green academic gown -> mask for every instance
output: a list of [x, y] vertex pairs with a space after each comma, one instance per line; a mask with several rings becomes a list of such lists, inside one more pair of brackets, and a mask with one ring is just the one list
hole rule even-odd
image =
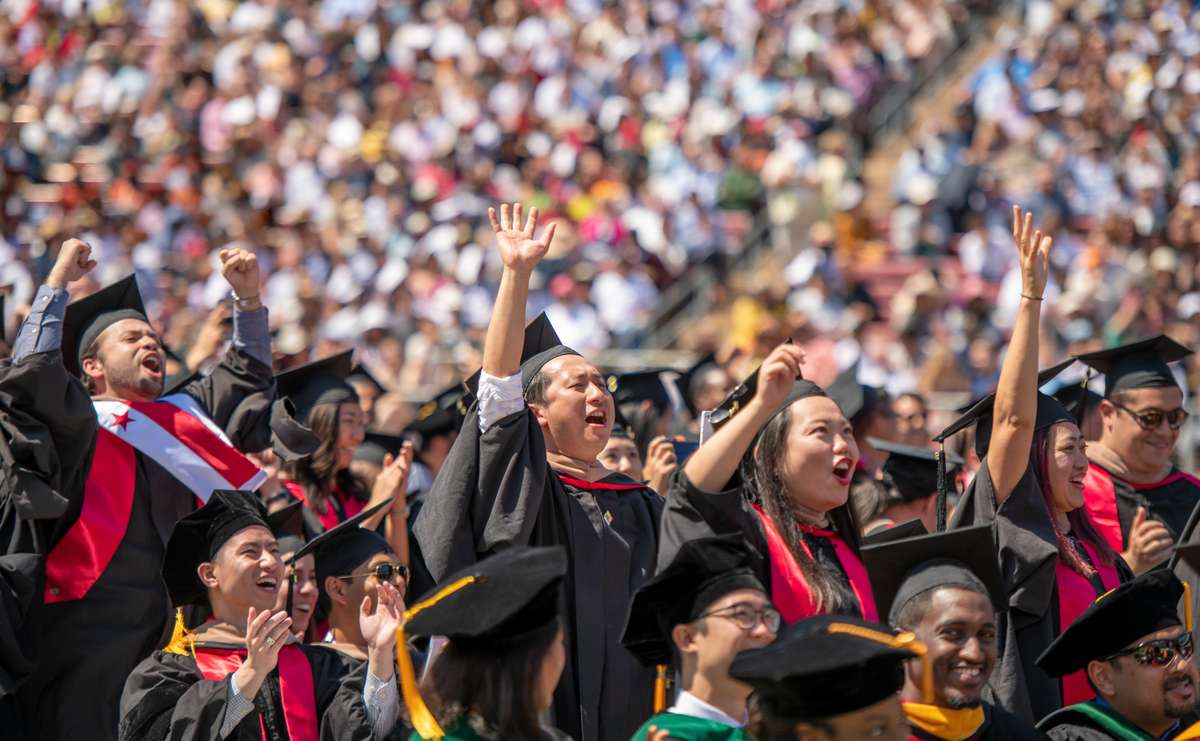
[[633, 736], [631, 741], [642, 741], [649, 738], [649, 730], [651, 726], [668, 732], [668, 737], [673, 741], [747, 741], [752, 738], [741, 728], [736, 728], [711, 720], [669, 712], [664, 712], [652, 716]]

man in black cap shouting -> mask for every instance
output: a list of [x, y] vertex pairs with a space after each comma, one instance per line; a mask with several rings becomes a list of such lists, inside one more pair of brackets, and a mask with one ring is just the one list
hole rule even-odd
[[[167, 389], [164, 347], [148, 319], [133, 275], [67, 306], [67, 286], [95, 268], [89, 246], [78, 240], [66, 241], [16, 340], [12, 364], [0, 369], [0, 384], [10, 405], [24, 416], [16, 437], [44, 440], [42, 456], [19, 462], [50, 481], [60, 478], [57, 466], [67, 466], [87, 474], [62, 486], [63, 510], [35, 524], [46, 555], [28, 574], [38, 594], [27, 615], [27, 625], [36, 627], [29, 639], [40, 646], [36, 667], [15, 698], [23, 726], [13, 735], [42, 739], [115, 737], [121, 684], [135, 664], [166, 641], [170, 625], [169, 603], [157, 570], [174, 524], [219, 489], [256, 490], [266, 476], [239, 451], [270, 447], [267, 421], [273, 385], [267, 314], [258, 297], [259, 271], [255, 255], [239, 248], [220, 252], [222, 271], [234, 293], [233, 346], [208, 377], [193, 375]], [[65, 406], [79, 396], [91, 395], [92, 417], [84, 423]]]
[[578, 741], [627, 740], [652, 710], [654, 671], [641, 665], [619, 644], [625, 612], [634, 591], [654, 572], [661, 501], [655, 492], [621, 474], [607, 470], [597, 459], [609, 439], [615, 417], [614, 400], [597, 367], [560, 342], [543, 316], [524, 328], [530, 276], [551, 245], [554, 224], [535, 240], [536, 208], [523, 224], [520, 204], [490, 214], [504, 268], [486, 340], [474, 403], [417, 519], [414, 531], [429, 572], [437, 582], [497, 550], [516, 545], [564, 545], [572, 564], [565, 581], [568, 652], [565, 674], [556, 691], [553, 707], [554, 724]]
[[1052, 676], [1061, 676], [1084, 668], [1097, 695], [1096, 699], [1057, 710], [1038, 724], [1053, 740], [1088, 741], [1108, 739], [1141, 741], [1168, 738], [1180, 728], [1182, 719], [1192, 717], [1196, 707], [1198, 674], [1194, 664], [1191, 626], [1183, 626], [1178, 617], [1179, 602], [1184, 590], [1180, 580], [1167, 570], [1156, 570], [1125, 583], [1099, 599], [1060, 635], [1037, 661], [1037, 665]]
[[1183, 409], [1184, 395], [1168, 365], [1193, 353], [1165, 335], [1123, 346], [1080, 356], [1079, 360], [1105, 375], [1105, 394], [1098, 406], [1103, 429], [1099, 441], [1089, 444], [1087, 453], [1091, 463], [1084, 484], [1085, 504], [1089, 517], [1114, 550], [1120, 552], [1134, 573], [1142, 573], [1166, 560], [1172, 546], [1181, 536], [1185, 537], [1188, 520], [1200, 499], [1200, 481], [1176, 468], [1171, 460], [1181, 429], [1189, 414]]

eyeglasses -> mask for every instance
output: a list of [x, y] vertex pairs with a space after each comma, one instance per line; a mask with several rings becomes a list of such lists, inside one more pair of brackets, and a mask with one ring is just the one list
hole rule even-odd
[[1194, 654], [1194, 648], [1190, 632], [1186, 632], [1174, 639], [1160, 639], [1144, 642], [1132, 648], [1121, 651], [1106, 657], [1102, 660], [1109, 661], [1122, 656], [1132, 656], [1138, 664], [1162, 667], [1170, 665], [1176, 657], [1186, 661]]
[[1156, 409], [1141, 411], [1134, 411], [1114, 401], [1110, 401], [1114, 407], [1127, 413], [1134, 418], [1141, 428], [1148, 431], [1158, 429], [1165, 419], [1170, 429], [1179, 430], [1189, 417], [1188, 412], [1181, 408], [1176, 409], [1166, 412]]
[[739, 603], [731, 606], [699, 615], [696, 619], [712, 616], [730, 619], [742, 629], [746, 631], [752, 630], [761, 622], [770, 632], [777, 632], [781, 624], [781, 615], [771, 604], [759, 608], [747, 603]]
[[390, 582], [397, 578], [403, 579], [407, 580], [409, 573], [408, 567], [401, 564], [389, 563], [382, 563], [377, 565], [371, 570], [365, 573], [347, 575], [337, 577], [339, 580], [346, 581], [374, 576], [380, 582]]

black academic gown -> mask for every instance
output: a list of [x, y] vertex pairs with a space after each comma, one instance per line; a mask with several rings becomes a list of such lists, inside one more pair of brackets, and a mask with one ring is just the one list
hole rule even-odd
[[[1060, 634], [1059, 598], [1056, 572], [1058, 549], [1048, 511], [1031, 465], [1005, 503], [997, 510], [992, 482], [986, 457], [954, 513], [950, 527], [964, 527], [995, 523], [1002, 577], [1009, 600], [1009, 610], [999, 615], [999, 660], [988, 683], [985, 699], [1033, 724], [1062, 706], [1062, 685], [1036, 666], [1036, 660]], [[1132, 574], [1119, 556], [1115, 562], [1119, 580], [1123, 582], [1132, 578]], [[1107, 591], [1097, 578], [1092, 580], [1097, 597]]]
[[[973, 735], [961, 741], [1047, 741], [1047, 735], [1029, 723], [1002, 709], [988, 703], [983, 703], [984, 723]], [[929, 733], [914, 727], [909, 738], [913, 741], [942, 741], [941, 737]]]
[[[219, 679], [206, 679], [193, 655], [155, 651], [137, 666], [126, 682], [120, 702], [120, 740], [125, 741], [149, 741], [218, 739], [231, 690], [227, 673]], [[332, 649], [319, 646], [299, 645], [311, 669], [313, 695], [296, 697], [288, 694], [290, 685], [281, 682], [279, 668], [271, 672], [254, 698], [254, 708], [235, 728], [230, 741], [279, 741], [290, 739], [288, 710], [296, 704], [315, 709], [321, 739], [349, 739], [366, 741], [371, 738], [371, 730], [362, 696], [366, 665]], [[215, 649], [237, 649], [241, 647], [211, 644]], [[404, 730], [397, 730], [389, 738], [404, 738]], [[204, 652], [206, 644], [197, 644], [195, 651]]]
[[425, 500], [413, 530], [430, 574], [437, 581], [495, 551], [514, 545], [566, 546], [570, 565], [564, 584], [566, 626], [569, 645], [565, 671], [557, 689], [553, 707], [554, 725], [579, 741], [626, 741], [652, 712], [654, 672], [640, 665], [620, 644], [628, 604], [635, 590], [654, 572], [661, 501], [655, 492], [615, 472], [595, 484], [563, 479], [548, 466], [543, 434], [529, 409], [505, 417], [483, 433], [479, 433], [477, 409], [473, 406], [447, 459]]
[[[136, 451], [136, 473], [133, 501], [126, 533], [107, 567], [82, 599], [43, 605], [41, 590], [26, 618], [36, 634], [28, 637], [38, 649], [38, 667], [16, 694], [23, 730], [16, 737], [43, 740], [73, 738], [106, 739], [116, 738], [118, 705], [123, 682], [138, 662], [168, 641], [173, 613], [160, 572], [165, 545], [176, 522], [198, 506], [196, 496], [150, 457]], [[209, 376], [196, 378], [180, 389], [196, 399], [239, 450], [261, 450], [270, 446], [268, 418], [274, 383], [270, 367], [233, 348]], [[0, 372], [0, 385], [17, 388], [23, 399], [38, 400], [38, 405], [21, 409], [28, 423], [20, 431], [27, 437], [46, 434], [75, 411], [83, 385], [63, 371], [49, 372], [52, 365], [62, 366], [59, 352], [37, 353]], [[86, 472], [99, 426], [92, 411], [92, 422], [54, 439], [59, 456]], [[59, 492], [68, 500], [62, 516], [46, 524], [48, 548], [52, 548], [76, 523], [83, 507], [84, 479], [73, 476], [70, 487]], [[47, 371], [47, 375], [25, 371], [26, 366]], [[38, 574], [44, 574], [44, 559], [39, 559]]]

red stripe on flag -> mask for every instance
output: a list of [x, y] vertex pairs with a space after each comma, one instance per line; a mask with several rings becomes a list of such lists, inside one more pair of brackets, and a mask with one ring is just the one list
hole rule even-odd
[[98, 579], [111, 560], [126, 533], [132, 507], [136, 474], [136, 455], [133, 447], [101, 427], [97, 436], [92, 465], [85, 484], [82, 508], [78, 519], [59, 542], [51, 550], [46, 559], [46, 586], [44, 598], [47, 604], [81, 599]]
[[129, 402], [130, 407], [143, 414], [186, 445], [234, 488], [240, 488], [258, 474], [259, 468], [242, 454], [222, 440], [192, 415], [166, 402]]

